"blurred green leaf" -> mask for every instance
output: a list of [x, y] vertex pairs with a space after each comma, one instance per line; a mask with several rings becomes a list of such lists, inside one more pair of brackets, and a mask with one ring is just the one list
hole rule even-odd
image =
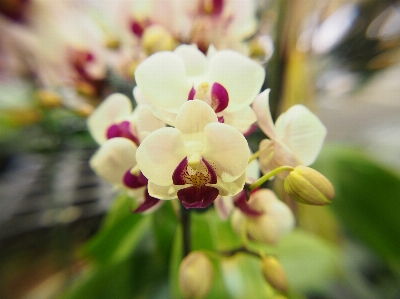
[[332, 203], [332, 207], [349, 231], [355, 236], [364, 242], [384, 258], [391, 266], [400, 267], [400, 240], [399, 236], [400, 228], [400, 214], [398, 208], [400, 196], [400, 177], [394, 172], [380, 165], [356, 148], [332, 146], [325, 149], [315, 165], [316, 169], [320, 171], [331, 180], [335, 187], [336, 195]]
[[341, 256], [341, 253], [338, 247], [320, 237], [300, 229], [297, 229], [281, 240], [277, 247], [277, 257], [283, 266], [287, 274], [290, 288], [296, 292], [302, 292], [316, 290], [320, 290], [327, 286], [338, 273]]

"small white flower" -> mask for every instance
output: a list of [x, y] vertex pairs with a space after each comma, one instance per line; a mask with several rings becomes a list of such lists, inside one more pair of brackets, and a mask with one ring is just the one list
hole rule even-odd
[[253, 109], [257, 117], [258, 124], [261, 129], [270, 139], [263, 140], [260, 144], [260, 165], [264, 174], [277, 167], [285, 165], [293, 166], [302, 165], [311, 165], [317, 157], [322, 147], [327, 131], [325, 127], [318, 118], [318, 117], [303, 105], [294, 105], [285, 112], [280, 115], [274, 125], [269, 108], [269, 89], [261, 93], [256, 99], [253, 104]]
[[214, 110], [201, 100], [185, 101], [179, 110], [176, 119], [176, 128], [162, 128], [152, 133], [144, 139], [137, 151], [136, 155], [139, 167], [149, 182], [148, 186], [150, 195], [160, 199], [172, 199], [178, 197], [186, 208], [199, 207], [205, 207], [211, 204], [218, 195], [227, 196], [239, 193], [243, 188], [246, 176], [245, 172], [249, 157], [249, 151], [247, 142], [243, 135], [235, 129], [225, 124], [219, 123]]
[[[249, 58], [231, 50], [225, 50], [213, 53], [208, 58], [194, 46], [181, 45], [173, 52], [161, 52], [154, 54], [142, 62], [136, 69], [135, 76], [137, 84], [145, 98], [158, 110], [176, 114], [182, 105], [188, 100], [199, 99], [209, 104], [217, 114], [219, 121], [232, 125], [244, 133], [256, 119], [254, 113], [249, 106], [258, 94], [263, 83], [265, 75], [264, 69], [258, 64]], [[171, 119], [162, 119], [171, 125], [175, 125]]]

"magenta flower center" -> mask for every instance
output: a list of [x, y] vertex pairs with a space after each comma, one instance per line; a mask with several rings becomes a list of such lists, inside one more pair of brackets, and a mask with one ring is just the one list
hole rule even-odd
[[132, 141], [137, 145], [139, 145], [139, 141], [137, 137], [132, 133], [131, 125], [129, 121], [123, 121], [120, 123], [115, 123], [110, 126], [107, 130], [106, 135], [107, 139], [109, 139], [117, 137], [121, 137], [129, 139]]

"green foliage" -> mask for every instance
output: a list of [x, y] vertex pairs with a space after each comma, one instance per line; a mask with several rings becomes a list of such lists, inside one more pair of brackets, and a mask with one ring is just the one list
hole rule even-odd
[[398, 202], [400, 198], [400, 177], [393, 171], [389, 170], [362, 153], [359, 149], [346, 147], [332, 146], [326, 148], [315, 165], [315, 168], [329, 178], [335, 187], [336, 195], [332, 203], [333, 208], [349, 232], [362, 241], [380, 255], [392, 266], [399, 269], [400, 263], [400, 239], [398, 238], [400, 230], [400, 220], [398, 208]]

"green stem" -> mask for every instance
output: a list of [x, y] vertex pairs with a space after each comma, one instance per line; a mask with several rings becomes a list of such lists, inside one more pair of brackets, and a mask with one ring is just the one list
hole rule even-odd
[[190, 209], [186, 209], [181, 203], [180, 214], [180, 218], [182, 227], [182, 231], [183, 257], [187, 256], [190, 253], [191, 249], [191, 214]]
[[291, 166], [281, 166], [271, 171], [263, 176], [255, 182], [253, 183], [249, 186], [249, 190], [251, 191], [255, 189], [260, 186], [268, 180], [279, 173], [283, 171], [292, 171], [294, 168]]

